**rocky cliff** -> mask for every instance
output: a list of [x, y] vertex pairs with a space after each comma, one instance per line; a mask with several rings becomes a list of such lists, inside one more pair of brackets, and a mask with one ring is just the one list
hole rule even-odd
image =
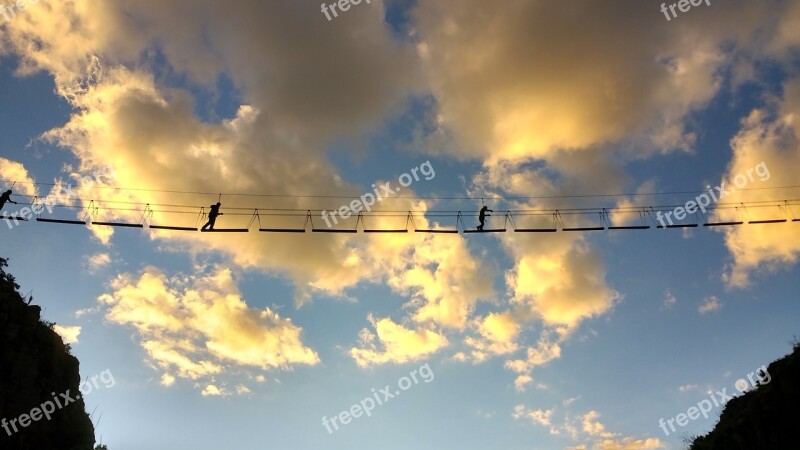
[[86, 412], [83, 400], [79, 398], [79, 363], [48, 323], [42, 321], [40, 307], [28, 304], [19, 293], [13, 277], [4, 270], [7, 264], [5, 259], [0, 258], [0, 421], [0, 449], [9, 450], [92, 450], [94, 442], [94, 427]]
[[708, 435], [696, 438], [688, 449], [693, 450], [784, 450], [800, 448], [800, 428], [797, 423], [799, 417], [798, 408], [800, 404], [800, 343], [795, 341], [793, 353], [770, 364], [767, 369], [770, 376], [769, 383], [760, 385], [756, 389], [729, 401], [726, 405], [715, 428]]

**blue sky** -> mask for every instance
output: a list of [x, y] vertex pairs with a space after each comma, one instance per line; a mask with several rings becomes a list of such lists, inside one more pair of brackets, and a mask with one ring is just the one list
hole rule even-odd
[[[80, 361], [83, 378], [111, 370], [117, 383], [86, 398], [99, 438], [112, 449], [369, 449], [679, 449], [683, 437], [711, 430], [722, 408], [666, 435], [659, 426], [719, 391], [788, 352], [798, 324], [797, 283], [800, 148], [799, 5], [785, 2], [734, 2], [697, 7], [668, 22], [654, 2], [522, 2], [501, 6], [470, 0], [447, 6], [435, 1], [361, 3], [329, 22], [314, 2], [136, 2], [68, 0], [35, 4], [0, 26], [0, 189], [14, 188], [12, 215], [32, 199], [107, 167], [115, 176], [76, 189], [76, 196], [38, 218], [75, 219], [95, 205], [93, 221], [141, 223], [147, 203], [155, 211], [146, 223], [192, 227], [203, 224], [199, 210], [221, 199], [220, 227], [244, 227], [257, 207], [263, 227], [302, 227], [304, 210], [336, 209], [427, 162], [436, 171], [375, 206], [399, 217], [366, 213], [369, 228], [403, 228], [410, 210], [417, 229], [456, 226], [456, 218], [436, 212], [462, 211], [466, 227], [474, 229], [482, 201], [495, 211], [486, 228], [503, 228], [505, 211], [512, 210], [516, 228], [550, 227], [555, 209], [562, 213], [558, 228], [597, 225], [600, 214], [567, 215], [568, 209], [607, 209], [614, 225], [638, 225], [642, 207], [666, 212], [760, 164], [766, 169], [723, 200], [727, 206], [685, 222], [789, 219], [781, 224], [663, 230], [645, 213], [648, 230], [584, 232], [477, 234], [268, 234], [199, 233], [28, 222], [10, 228], [0, 221], [0, 246], [25, 294], [30, 291]], [[330, 434], [321, 419], [331, 418], [425, 366], [433, 376]], [[315, 210], [314, 227], [326, 227]]]

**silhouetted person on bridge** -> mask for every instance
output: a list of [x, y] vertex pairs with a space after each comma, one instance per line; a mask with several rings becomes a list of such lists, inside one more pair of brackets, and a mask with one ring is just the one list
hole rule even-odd
[[489, 209], [487, 206], [483, 206], [479, 213], [479, 220], [480, 224], [477, 228], [478, 231], [482, 231], [484, 230], [485, 222], [487, 216], [491, 215], [486, 213], [488, 212], [493, 212], [495, 211]]
[[219, 212], [221, 205], [220, 201], [214, 205], [210, 205], [210, 210], [208, 214], [208, 221], [201, 229], [201, 231], [205, 231], [208, 229], [209, 231], [214, 230], [215, 223], [218, 216], [224, 214]]
[[4, 207], [6, 202], [15, 204], [19, 204], [16, 202], [11, 200], [10, 197], [13, 192], [12, 190], [8, 190], [0, 195], [0, 210]]

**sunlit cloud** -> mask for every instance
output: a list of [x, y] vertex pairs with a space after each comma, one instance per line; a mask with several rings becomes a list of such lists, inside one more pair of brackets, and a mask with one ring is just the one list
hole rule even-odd
[[188, 276], [178, 275], [170, 278], [155, 267], [148, 267], [138, 276], [123, 273], [111, 282], [111, 292], [101, 296], [99, 300], [106, 308], [106, 318], [109, 322], [132, 327], [137, 330], [141, 344], [154, 366], [163, 372], [161, 384], [171, 386], [177, 378], [199, 380], [249, 369], [273, 370], [278, 369], [287, 370], [296, 365], [315, 365], [320, 361], [315, 351], [303, 345], [301, 338], [302, 329], [268, 308], [257, 310], [249, 308], [241, 297], [230, 270], [221, 268], [211, 272]]
[[102, 252], [91, 255], [87, 259], [87, 267], [90, 273], [96, 273], [101, 269], [111, 264], [112, 260], [110, 254]]
[[517, 340], [521, 331], [521, 326], [511, 313], [492, 313], [481, 319], [477, 320], [475, 326], [477, 330], [479, 337], [473, 337], [469, 336], [465, 339], [465, 343], [472, 348], [471, 357], [475, 362], [483, 362], [488, 358], [497, 355], [502, 355], [515, 352], [518, 348]]
[[517, 405], [512, 416], [515, 419], [520, 419], [524, 417], [530, 420], [535, 424], [548, 427], [552, 425], [551, 421], [553, 410], [529, 410], [523, 405]]
[[224, 395], [224, 391], [220, 390], [216, 385], [210, 384], [209, 384], [202, 390], [201, 395], [205, 397], [210, 396], [222, 396]]
[[[650, 437], [644, 438], [637, 438], [625, 436], [607, 431], [606, 426], [600, 419], [600, 413], [593, 410], [572, 417], [568, 414], [559, 412], [555, 409], [531, 409], [522, 404], [515, 406], [512, 416], [515, 420], [521, 420], [528, 421], [533, 425], [547, 428], [550, 434], [567, 437], [575, 441], [583, 441], [584, 443], [566, 448], [570, 450], [642, 450], [667, 448], [667, 444], [657, 438]], [[556, 412], [561, 419], [555, 420]]]
[[535, 347], [528, 347], [524, 359], [515, 359], [506, 361], [505, 367], [518, 374], [517, 378], [515, 382], [515, 386], [518, 391], [524, 391], [533, 380], [530, 373], [533, 368], [547, 364], [556, 359], [560, 358], [562, 350], [559, 339], [554, 332], [547, 332], [542, 334], [539, 341]]
[[39, 195], [34, 185], [35, 181], [30, 175], [28, 171], [22, 163], [5, 158], [0, 157], [0, 174], [2, 174], [2, 179], [17, 181], [18, 183], [12, 186], [13, 183], [4, 183], [2, 191], [12, 188], [16, 192], [23, 195], [32, 196]]
[[360, 334], [360, 341], [358, 347], [351, 348], [349, 353], [360, 367], [367, 367], [378, 364], [393, 363], [397, 364], [421, 359], [450, 344], [445, 336], [434, 331], [422, 328], [412, 329], [396, 323], [387, 318], [377, 320], [370, 316], [370, 320], [375, 331], [374, 333], [367, 328], [363, 329]]
[[[745, 188], [760, 188], [797, 185], [797, 174], [800, 168], [800, 79], [796, 78], [785, 85], [784, 96], [776, 105], [773, 111], [766, 109], [755, 110], [744, 120], [742, 129], [732, 140], [734, 155], [724, 178], [729, 186], [735, 186], [737, 176], [746, 176], [748, 184]], [[800, 253], [800, 238], [797, 232], [798, 223], [790, 220], [800, 217], [800, 207], [787, 205], [780, 207], [739, 210], [720, 210], [718, 216], [720, 220], [751, 220], [788, 219], [787, 223], [781, 224], [734, 227], [724, 231], [726, 244], [734, 260], [726, 269], [724, 279], [730, 287], [742, 287], [750, 286], [752, 274], [771, 272], [796, 266]], [[732, 192], [724, 201], [733, 203], [747, 201], [751, 202], [775, 199], [776, 192], [795, 199], [797, 189], [788, 191], [753, 190]]]
[[81, 332], [81, 326], [63, 326], [57, 324], [53, 326], [53, 331], [60, 335], [65, 344], [73, 344], [78, 343], [78, 338]]

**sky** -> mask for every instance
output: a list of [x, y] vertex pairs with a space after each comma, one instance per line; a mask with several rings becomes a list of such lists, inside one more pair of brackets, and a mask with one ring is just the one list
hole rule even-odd
[[[113, 450], [322, 449], [681, 449], [684, 438], [711, 431], [727, 397], [770, 380], [756, 370], [789, 352], [800, 314], [797, 292], [800, 214], [800, 1], [664, 3], [637, 0], [585, 1], [374, 0], [367, 2], [152, 0], [40, 0], [0, 12], [0, 188], [14, 190], [0, 223], [0, 256], [10, 259], [10, 270], [80, 360], [83, 380], [109, 370], [116, 381], [85, 396], [100, 441]], [[166, 230], [157, 226], [199, 228], [217, 201], [222, 204], [216, 229], [248, 229], [245, 233]], [[492, 210], [485, 233], [474, 233], [482, 205]], [[306, 229], [305, 233], [259, 233], [260, 229]], [[409, 229], [410, 233], [366, 233], [362, 230]], [[96, 222], [143, 225], [138, 228], [106, 226]], [[83, 221], [88, 225], [51, 223], [46, 220]], [[548, 234], [519, 231], [555, 227]]]

